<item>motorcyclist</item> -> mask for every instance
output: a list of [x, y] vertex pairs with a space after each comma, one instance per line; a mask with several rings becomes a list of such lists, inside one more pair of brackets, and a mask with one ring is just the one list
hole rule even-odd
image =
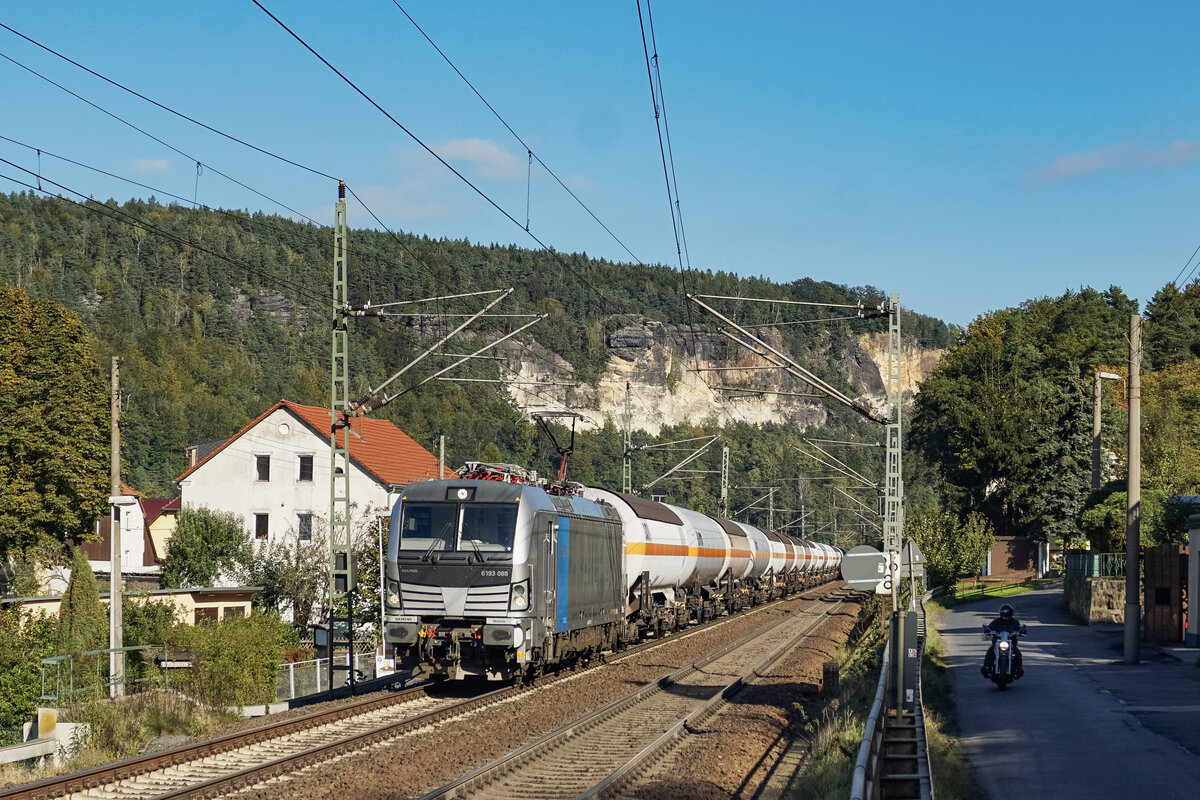
[[[994, 633], [1007, 632], [1011, 634], [1018, 634], [1024, 626], [1015, 618], [1013, 605], [1005, 603], [1000, 608], [998, 617], [985, 627]], [[1022, 657], [1015, 640], [1010, 639], [1012, 650], [1013, 676], [1019, 678], [1023, 676]], [[994, 648], [989, 645], [981, 671], [984, 677], [990, 678], [994, 665]]]

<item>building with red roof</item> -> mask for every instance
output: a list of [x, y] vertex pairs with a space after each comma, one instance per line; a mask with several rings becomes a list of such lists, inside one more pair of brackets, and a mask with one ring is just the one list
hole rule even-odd
[[[244, 518], [249, 536], [260, 541], [306, 541], [326, 530], [330, 503], [330, 443], [331, 417], [329, 409], [281, 400], [228, 439], [188, 449], [190, 465], [177, 479], [183, 507], [203, 507], [235, 513]], [[387, 515], [405, 485], [438, 477], [439, 460], [389, 421], [358, 416], [350, 421], [349, 464], [337, 463], [335, 471], [350, 470], [350, 499], [361, 522]]]

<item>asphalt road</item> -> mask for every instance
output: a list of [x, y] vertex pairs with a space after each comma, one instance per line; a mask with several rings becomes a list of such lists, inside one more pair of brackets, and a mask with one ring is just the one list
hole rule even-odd
[[[1057, 800], [1111, 798], [1200, 798], [1200, 672], [1192, 668], [1200, 651], [1177, 649], [1166, 650], [1143, 644], [1141, 665], [1123, 665], [1120, 627], [1089, 628], [1076, 623], [1063, 606], [1061, 589], [1049, 589], [1009, 598], [962, 605], [943, 613], [937, 623], [945, 646], [962, 743], [989, 798], [1047, 797]], [[1002, 602], [1011, 602], [1030, 633], [1021, 643], [1026, 676], [1002, 691], [978, 672], [987, 646], [980, 626], [994, 618]]]

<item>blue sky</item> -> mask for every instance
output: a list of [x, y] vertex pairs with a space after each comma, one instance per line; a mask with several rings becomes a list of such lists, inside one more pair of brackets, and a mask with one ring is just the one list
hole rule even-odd
[[[1196, 3], [1039, 2], [722, 3], [657, 0], [652, 6], [690, 265], [788, 281], [802, 276], [900, 293], [903, 306], [962, 325], [991, 310], [1085, 286], [1117, 285], [1143, 302], [1179, 274], [1200, 241], [1200, 79], [1193, 53], [1200, 8]], [[630, 262], [677, 263], [635, 1], [588, 3], [400, 2], [531, 148], [625, 245], [616, 242], [536, 164], [528, 181], [525, 151], [389, 0], [340, 4], [260, 0], [420, 139], [445, 158], [521, 224], [497, 212], [304, 49], [249, 0], [191, 3], [44, 1], [5, 5], [0, 21], [117, 81], [222, 130], [345, 180], [391, 228], [424, 234], [537, 247], [523, 230], [528, 192], [531, 231], [557, 249]], [[0, 58], [1, 135], [215, 206], [288, 212], [220, 177], [216, 169], [325, 224], [331, 221], [336, 185], [221, 139], [140, 102], [0, 29], [0, 51], [188, 153], [186, 159]], [[151, 193], [42, 156], [42, 175], [99, 198], [126, 199]], [[0, 157], [36, 170], [36, 153], [0, 140]], [[365, 210], [351, 203], [350, 226], [374, 227]], [[0, 177], [0, 192], [20, 188]], [[193, 158], [208, 165], [198, 180]]]

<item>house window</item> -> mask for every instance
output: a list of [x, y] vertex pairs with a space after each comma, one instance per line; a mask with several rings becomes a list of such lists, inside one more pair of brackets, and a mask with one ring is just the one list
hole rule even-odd
[[298, 480], [303, 481], [313, 481], [313, 455], [301, 455], [299, 458], [299, 465]]
[[219, 609], [216, 607], [197, 607], [194, 612], [194, 623], [198, 624], [202, 621], [208, 620], [215, 621], [218, 619], [218, 613]]
[[256, 540], [264, 540], [268, 538], [269, 528], [269, 514], [254, 514], [255, 521], [254, 534]]
[[228, 619], [238, 617], [245, 617], [245, 609], [241, 606], [227, 606], [222, 609], [222, 619]]
[[258, 455], [256, 458], [257, 480], [262, 481], [270, 481], [270, 455]]
[[300, 541], [311, 541], [312, 537], [312, 532], [313, 514], [298, 514], [298, 537]]

